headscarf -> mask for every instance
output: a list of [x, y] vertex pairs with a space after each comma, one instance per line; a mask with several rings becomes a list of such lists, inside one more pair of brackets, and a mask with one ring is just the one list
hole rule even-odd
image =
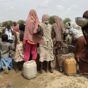
[[45, 14], [45, 15], [42, 16], [42, 22], [45, 23], [47, 22], [48, 24], [49, 20], [49, 16]]
[[33, 9], [31, 10], [30, 11], [27, 18], [25, 26], [24, 39], [25, 40], [30, 40], [29, 37], [30, 34], [31, 36], [32, 37], [34, 33], [38, 33], [37, 32], [39, 21], [36, 11]]
[[61, 18], [57, 16], [54, 16], [55, 22], [56, 23], [59, 30], [64, 30], [64, 26]]
[[58, 41], [62, 41], [62, 35], [64, 34], [62, 34], [64, 30], [64, 28], [63, 24], [62, 19], [57, 16], [54, 16], [55, 23], [54, 24], [54, 30], [56, 34], [56, 40]]

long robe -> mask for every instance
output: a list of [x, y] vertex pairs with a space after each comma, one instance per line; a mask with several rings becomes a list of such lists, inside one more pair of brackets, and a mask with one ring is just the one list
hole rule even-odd
[[[86, 25], [86, 26], [82, 28], [84, 34], [87, 44], [86, 45], [80, 54], [79, 67], [79, 69], [80, 73], [84, 74], [88, 74], [88, 25]], [[80, 42], [80, 44], [81, 44], [81, 43]]]

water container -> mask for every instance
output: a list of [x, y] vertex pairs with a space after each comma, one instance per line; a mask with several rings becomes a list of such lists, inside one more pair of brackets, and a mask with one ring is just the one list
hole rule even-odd
[[23, 64], [23, 75], [25, 78], [30, 79], [35, 78], [37, 75], [37, 66], [35, 61], [33, 60], [29, 61], [28, 61]]
[[68, 75], [75, 75], [77, 70], [76, 63], [76, 59], [75, 61], [74, 57], [69, 57], [71, 58], [67, 57], [64, 61], [64, 72]]

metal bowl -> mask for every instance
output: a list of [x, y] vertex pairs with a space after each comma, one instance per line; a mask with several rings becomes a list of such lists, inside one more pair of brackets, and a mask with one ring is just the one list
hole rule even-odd
[[75, 20], [77, 24], [78, 25], [82, 27], [86, 25], [87, 23], [88, 25], [88, 20], [84, 18], [80, 17], [76, 17]]

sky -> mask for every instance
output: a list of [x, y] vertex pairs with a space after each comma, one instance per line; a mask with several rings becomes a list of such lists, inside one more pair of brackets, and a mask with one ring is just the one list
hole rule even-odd
[[68, 17], [72, 19], [76, 18], [74, 17], [78, 17], [83, 16], [81, 15], [85, 12], [84, 11], [88, 10], [88, 0], [0, 0], [0, 22], [8, 20], [14, 20], [16, 21], [20, 19], [26, 20], [27, 17], [30, 10], [31, 9], [35, 9], [37, 12], [39, 18], [41, 19], [43, 14], [47, 14], [51, 16], [52, 15], [57, 15], [63, 18], [63, 19], [67, 17]]

